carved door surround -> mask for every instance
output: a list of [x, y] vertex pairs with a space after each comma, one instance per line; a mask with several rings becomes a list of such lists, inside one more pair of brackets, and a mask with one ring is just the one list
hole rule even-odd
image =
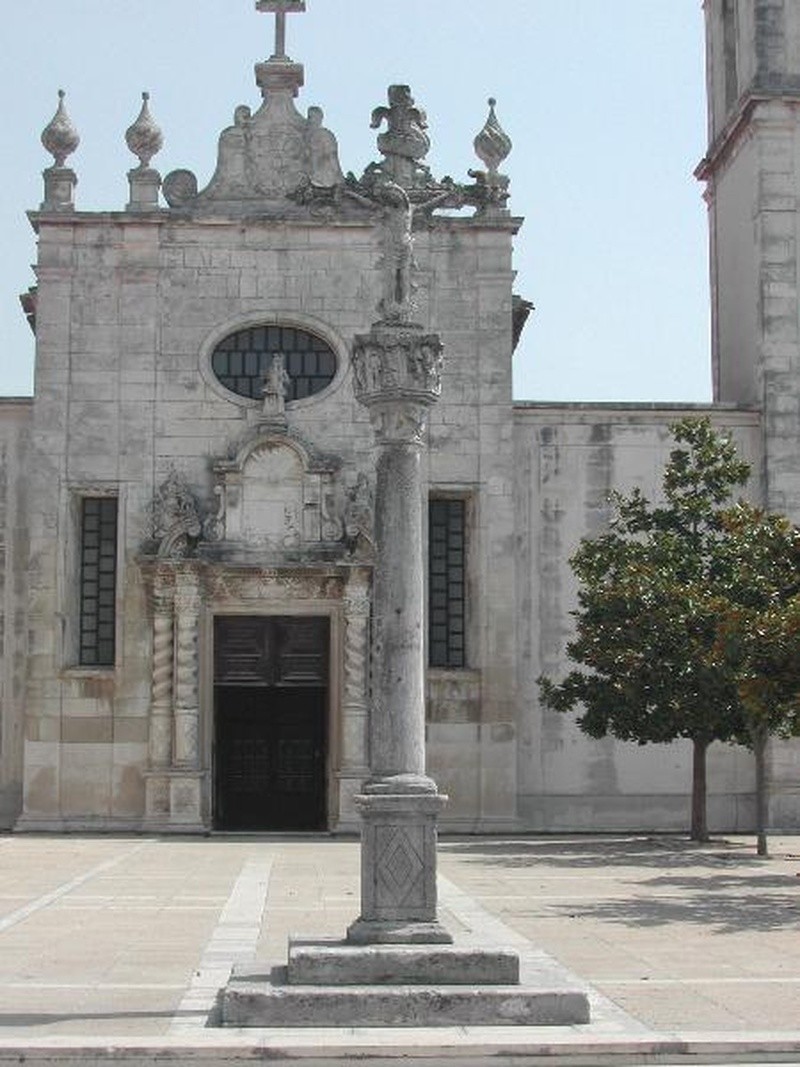
[[149, 762], [146, 778], [145, 828], [153, 830], [199, 831], [210, 828], [213, 748], [213, 633], [215, 616], [246, 615], [328, 617], [330, 625], [327, 798], [328, 821], [330, 829], [354, 829], [358, 821], [352, 801], [367, 773], [368, 646], [371, 567], [357, 564], [260, 567], [198, 559], [141, 561], [149, 591], [152, 623], [152, 665]]
[[152, 666], [145, 824], [146, 829], [206, 830], [210, 825], [213, 752], [213, 620], [216, 615], [317, 615], [330, 619], [330, 671], [328, 725], [327, 809], [331, 828], [354, 829], [358, 821], [352, 801], [367, 773], [367, 671], [372, 549], [372, 495], [366, 472], [353, 472], [346, 484], [338, 458], [321, 454], [289, 428], [263, 421], [247, 434], [231, 456], [213, 461], [215, 512], [205, 516], [196, 491], [182, 475], [173, 472], [156, 492], [153, 507], [153, 528], [139, 560], [149, 593], [152, 628]]

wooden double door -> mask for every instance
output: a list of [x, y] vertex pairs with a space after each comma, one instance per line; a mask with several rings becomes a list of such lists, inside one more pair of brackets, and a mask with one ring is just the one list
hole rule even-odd
[[326, 829], [326, 774], [329, 673], [329, 623], [326, 618], [283, 616], [224, 616], [215, 618], [214, 647], [215, 702], [214, 759], [214, 824], [218, 829], [236, 831], [309, 831]]

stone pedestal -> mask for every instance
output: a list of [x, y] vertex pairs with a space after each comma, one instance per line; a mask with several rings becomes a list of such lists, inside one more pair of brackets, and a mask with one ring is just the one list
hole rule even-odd
[[62, 166], [53, 166], [43, 172], [45, 194], [40, 210], [45, 211], [72, 212], [75, 208], [75, 189], [77, 185], [77, 177], [74, 171], [70, 168]]
[[130, 198], [125, 210], [132, 212], [151, 212], [157, 210], [159, 206], [159, 191], [161, 187], [161, 178], [159, 172], [152, 168], [144, 167], [139, 167], [128, 172], [128, 177], [130, 189]]
[[355, 799], [362, 819], [361, 884], [361, 916], [348, 930], [348, 941], [354, 944], [447, 943], [453, 939], [437, 920], [436, 871], [436, 820], [447, 798], [435, 793], [413, 795], [360, 795]]

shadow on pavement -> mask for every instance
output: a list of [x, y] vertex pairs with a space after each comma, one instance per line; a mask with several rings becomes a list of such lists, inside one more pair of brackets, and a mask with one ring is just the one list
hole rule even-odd
[[754, 844], [737, 844], [721, 839], [702, 844], [671, 837], [633, 837], [628, 835], [616, 837], [569, 838], [449, 839], [440, 840], [439, 852], [456, 856], [471, 857], [480, 862], [489, 861], [501, 867], [525, 867], [540, 863], [549, 867], [576, 869], [616, 866], [648, 868], [705, 867], [714, 868], [747, 865], [756, 869], [768, 861], [756, 856]]
[[599, 900], [593, 903], [575, 902], [547, 907], [548, 913], [579, 920], [583, 918], [633, 927], [657, 927], [675, 924], [691, 924], [703, 927], [711, 933], [722, 934], [800, 929], [800, 894], [773, 893], [748, 896], [698, 892], [684, 898], [670, 897], [627, 897], [615, 900]]

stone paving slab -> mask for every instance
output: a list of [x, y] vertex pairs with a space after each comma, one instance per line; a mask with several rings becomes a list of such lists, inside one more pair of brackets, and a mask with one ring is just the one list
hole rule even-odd
[[440, 895], [443, 917], [462, 941], [490, 942], [522, 952], [526, 966], [582, 984], [592, 1000], [593, 1022], [585, 1027], [476, 1027], [387, 1030], [224, 1030], [206, 1027], [219, 984], [235, 963], [285, 964], [288, 935], [340, 936], [358, 912], [358, 847], [355, 841], [324, 838], [234, 837], [192, 838], [0, 836], [0, 1063], [184, 1062], [232, 1063], [261, 1058], [334, 1064], [356, 1057], [377, 1065], [402, 1058], [420, 1064], [488, 1062], [530, 1064], [557, 1056], [559, 1063], [800, 1062], [800, 837], [774, 838], [770, 860], [757, 859], [751, 838], [732, 838], [697, 847], [680, 838], [609, 835], [588, 837], [452, 838], [440, 844]]

